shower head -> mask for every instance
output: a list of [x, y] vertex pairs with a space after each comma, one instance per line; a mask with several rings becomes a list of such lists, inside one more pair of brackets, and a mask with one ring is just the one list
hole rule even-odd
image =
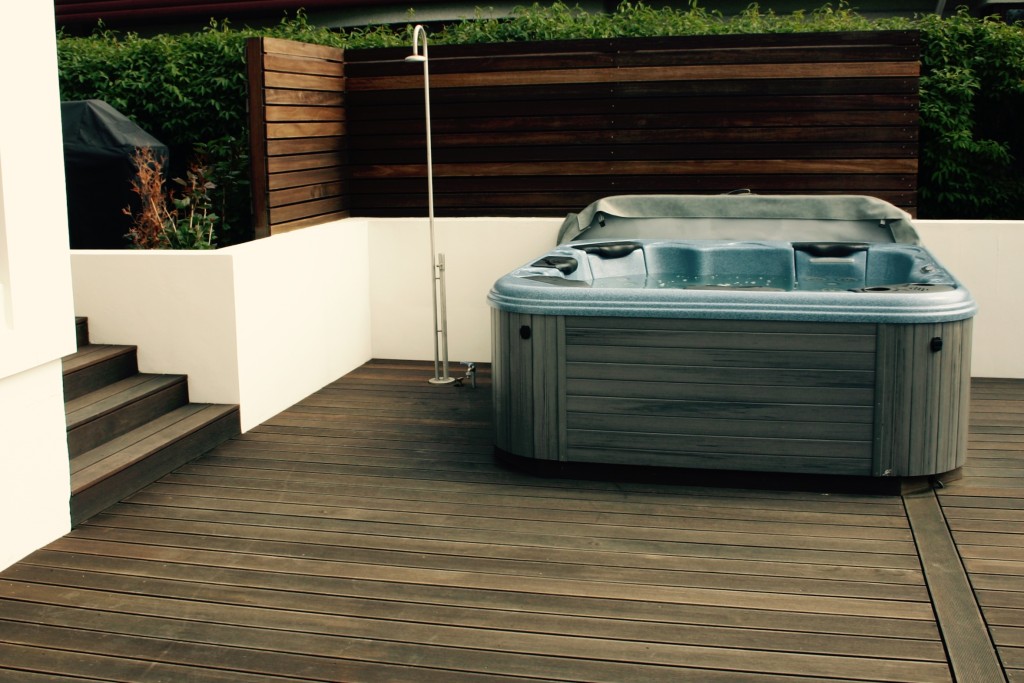
[[[404, 61], [411, 62], [427, 62], [427, 37], [425, 29], [421, 24], [414, 27], [412, 38], [412, 54], [406, 57]], [[421, 55], [420, 48], [421, 39], [423, 48]]]

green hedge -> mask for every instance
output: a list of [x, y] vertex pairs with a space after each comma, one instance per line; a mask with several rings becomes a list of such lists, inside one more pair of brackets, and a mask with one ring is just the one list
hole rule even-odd
[[[431, 34], [431, 44], [443, 44], [678, 35], [898, 29], [916, 28], [922, 32], [923, 56], [920, 216], [932, 218], [1024, 218], [1024, 132], [1014, 115], [1024, 110], [1024, 26], [971, 18], [964, 10], [947, 19], [930, 16], [869, 21], [844, 4], [779, 16], [753, 5], [736, 17], [726, 17], [692, 3], [686, 10], [660, 9], [624, 1], [613, 14], [591, 13], [559, 3], [518, 8], [506, 19], [491, 19], [480, 12]], [[250, 36], [263, 35], [349, 48], [409, 45], [411, 27], [374, 27], [338, 32], [310, 25], [301, 13], [268, 30], [236, 29], [225, 23], [213, 23], [204, 31], [148, 38], [98, 29], [90, 37], [57, 36], [61, 99], [100, 99], [106, 101], [170, 146], [181, 165], [195, 154], [204, 154], [217, 185], [218, 212], [226, 218], [220, 244], [244, 241], [250, 232], [244, 41]]]

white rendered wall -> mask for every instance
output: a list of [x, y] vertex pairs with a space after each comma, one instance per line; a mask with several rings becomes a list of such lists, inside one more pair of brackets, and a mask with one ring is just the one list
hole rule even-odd
[[75, 313], [89, 319], [90, 340], [94, 343], [137, 345], [140, 371], [148, 373], [177, 373], [189, 375], [189, 393], [193, 402], [239, 403], [233, 267], [232, 258], [221, 251], [117, 250], [73, 250], [72, 255]]
[[974, 320], [972, 364], [972, 377], [1024, 378], [1024, 355], [1021, 351], [1020, 340], [1024, 334], [1024, 299], [1020, 287], [1020, 255], [1024, 246], [1024, 221], [937, 221], [919, 220], [915, 224], [923, 243], [969, 289], [979, 305], [979, 312]]
[[75, 250], [72, 254], [76, 314], [88, 317], [92, 342], [137, 344], [141, 372], [188, 374], [191, 401], [239, 404], [243, 431], [247, 431], [371, 358], [367, 227], [364, 221], [350, 220], [305, 229], [215, 251], [131, 251]]
[[68, 532], [70, 528], [69, 500], [70, 496], [70, 479], [65, 420], [61, 361], [57, 360], [0, 379], [0, 516], [0, 569], [5, 568], [31, 552]]
[[[448, 320], [449, 358], [452, 362], [490, 362], [490, 312], [486, 297], [493, 283], [501, 276], [553, 248], [562, 218], [436, 218], [435, 223], [436, 248], [445, 255]], [[433, 359], [431, 282], [432, 275], [428, 223], [426, 219], [377, 219], [370, 219], [370, 261], [373, 355], [377, 358], [412, 359]], [[458, 374], [460, 367], [453, 367], [451, 374]]]
[[74, 331], [63, 176], [63, 160], [52, 3], [34, 2], [19, 6], [17, 17], [0, 22], [0, 89], [5, 95], [5, 106], [0, 107], [0, 569], [69, 530], [69, 476], [60, 357], [74, 351]]
[[237, 364], [243, 430], [248, 430], [371, 359], [368, 238], [366, 222], [348, 220], [286, 233], [224, 250], [234, 261], [235, 323], [238, 352]]

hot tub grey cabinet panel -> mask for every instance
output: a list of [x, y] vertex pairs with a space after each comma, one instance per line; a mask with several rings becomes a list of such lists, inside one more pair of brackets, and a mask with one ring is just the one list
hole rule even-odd
[[876, 453], [873, 476], [918, 476], [951, 471], [962, 466], [965, 462], [969, 403], [972, 319], [952, 322], [914, 325], [879, 325], [877, 364]]
[[953, 470], [963, 463], [969, 356], [970, 321], [919, 325], [530, 315], [497, 310], [493, 311], [496, 446], [510, 454], [537, 459], [711, 469], [872, 476], [919, 476]]
[[492, 312], [492, 338], [509, 340], [495, 348], [492, 365], [496, 446], [508, 452], [539, 459], [560, 460], [565, 448], [564, 413], [564, 317]]

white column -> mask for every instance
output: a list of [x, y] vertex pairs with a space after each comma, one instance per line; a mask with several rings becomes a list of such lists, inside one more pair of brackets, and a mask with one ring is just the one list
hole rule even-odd
[[74, 350], [74, 317], [71, 293], [53, 3], [31, 2], [20, 5], [17, 20], [0, 21], [0, 91], [6, 94], [0, 112], [0, 569], [64, 533], [69, 529], [69, 476], [60, 357]]

